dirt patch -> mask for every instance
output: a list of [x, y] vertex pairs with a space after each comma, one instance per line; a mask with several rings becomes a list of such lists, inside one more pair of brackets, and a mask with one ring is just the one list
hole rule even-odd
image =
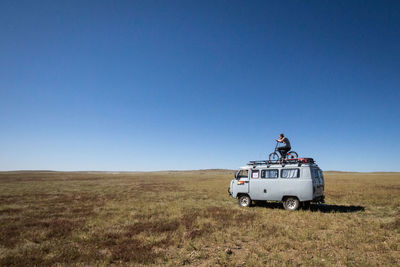
[[183, 225], [184, 225], [186, 229], [190, 229], [193, 225], [194, 223], [200, 215], [200, 212], [197, 210], [193, 210], [195, 211], [189, 211], [182, 216], [181, 221]]
[[[165, 256], [165, 249], [174, 243], [170, 235], [175, 232], [179, 227], [180, 225], [176, 219], [172, 221], [162, 222], [150, 222], [136, 223], [127, 227], [126, 231], [118, 232], [109, 232], [102, 235], [97, 234], [92, 238], [94, 238], [92, 242], [97, 244], [104, 251], [109, 251], [112, 262], [116, 263], [129, 262], [134, 262], [142, 264], [153, 264], [157, 262], [157, 260]], [[166, 237], [156, 241], [148, 241], [139, 239], [136, 235], [145, 232], [151, 235], [158, 235], [162, 233], [167, 234]]]
[[178, 229], [180, 224], [177, 220], [173, 220], [175, 221], [163, 222], [144, 222], [136, 223], [128, 227], [128, 229], [126, 233], [130, 237], [138, 234], [144, 232], [157, 233], [172, 232]]
[[159, 257], [163, 257], [164, 253], [160, 251], [156, 252], [151, 249], [158, 244], [148, 245], [150, 244], [144, 244], [143, 241], [135, 239], [124, 239], [117, 242], [110, 250], [112, 255], [111, 257], [113, 262], [130, 262], [132, 261], [137, 263], [146, 264], [154, 264]]
[[191, 228], [187, 228], [187, 232], [185, 233], [185, 237], [192, 239], [198, 238], [204, 235], [208, 234], [212, 232], [213, 227], [211, 223], [206, 223], [202, 225], [197, 227]]
[[246, 224], [250, 220], [254, 220], [256, 217], [256, 213], [249, 211], [241, 211], [234, 209], [229, 209], [221, 207], [212, 206], [205, 209], [192, 210], [188, 210], [184, 211], [184, 215], [182, 217], [181, 221], [187, 228], [192, 226], [198, 217], [207, 218], [211, 219], [223, 225], [229, 225], [233, 223], [238, 224]]
[[256, 216], [256, 213], [248, 211], [241, 211], [233, 209], [230, 209], [218, 207], [209, 207], [206, 211], [206, 215], [212, 218], [217, 221], [220, 225], [231, 225], [233, 222], [236, 226], [237, 225], [247, 224], [250, 220], [254, 220]]
[[3, 220], [1, 223], [0, 238], [0, 244], [4, 246], [4, 247], [11, 248], [15, 246], [19, 241], [20, 235], [20, 228], [16, 225], [11, 225], [13, 224], [8, 225], [4, 224]]
[[5, 208], [7, 209], [0, 210], [0, 215], [7, 215], [20, 213], [22, 210], [23, 209], [15, 208]]
[[400, 185], [392, 185], [390, 186], [380, 185], [376, 187], [379, 189], [381, 189], [389, 191], [400, 191]]
[[[256, 218], [256, 214], [252, 212], [235, 210], [236, 209], [230, 209], [219, 207], [214, 206], [204, 209], [190, 210], [186, 210], [181, 218], [180, 222], [184, 225], [186, 230], [185, 237], [192, 239], [200, 237], [204, 235], [228, 226], [233, 225], [240, 225], [247, 224], [250, 220], [254, 220]], [[199, 218], [209, 220], [209, 222], [199, 224]]]
[[[0, 215], [9, 215], [1, 218], [0, 244], [11, 249], [19, 243], [28, 240], [36, 243], [40, 243], [45, 240], [56, 238], [63, 238], [69, 236], [72, 231], [80, 229], [94, 212], [94, 208], [103, 204], [104, 202], [102, 198], [95, 195], [81, 194], [33, 194], [29, 195], [21, 195], [18, 201], [28, 208], [22, 209], [4, 209], [0, 211]], [[17, 195], [3, 197], [7, 200], [10, 201], [17, 198]]]
[[177, 183], [171, 182], [147, 182], [145, 183], [144, 182], [137, 184], [133, 189], [134, 191], [145, 192], [154, 192], [158, 193], [165, 192], [176, 192], [178, 191], [181, 192], [185, 190]]
[[49, 238], [66, 236], [70, 234], [73, 230], [78, 228], [82, 226], [83, 225], [83, 221], [74, 221], [66, 219], [50, 219], [52, 220], [45, 221], [41, 223], [41, 224], [43, 228], [48, 230], [47, 237]]
[[387, 223], [385, 223], [381, 224], [381, 228], [386, 229], [393, 231], [395, 231], [400, 232], [400, 212], [396, 217], [394, 221]]
[[22, 202], [24, 197], [21, 195], [2, 195], [4, 196], [0, 196], [0, 203], [4, 205], [13, 204], [18, 204]]

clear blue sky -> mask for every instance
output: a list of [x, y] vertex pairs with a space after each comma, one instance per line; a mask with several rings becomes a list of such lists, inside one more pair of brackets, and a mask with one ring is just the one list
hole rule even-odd
[[400, 107], [400, 1], [102, 1], [4, 1], [0, 3], [0, 170], [40, 169], [63, 170], [142, 170], [236, 168], [251, 160], [265, 158], [266, 152], [272, 152], [277, 135], [283, 131], [292, 142], [292, 146], [302, 157], [314, 157], [324, 170], [377, 171], [400, 171], [399, 157]]

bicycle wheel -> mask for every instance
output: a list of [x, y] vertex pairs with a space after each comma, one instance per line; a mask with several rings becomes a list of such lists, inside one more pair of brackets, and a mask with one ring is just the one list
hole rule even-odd
[[287, 154], [287, 159], [294, 159], [298, 158], [298, 154], [294, 151], [289, 151]]
[[274, 153], [269, 154], [269, 160], [271, 161], [275, 161], [279, 160], [280, 157], [279, 156], [276, 152], [272, 152]]

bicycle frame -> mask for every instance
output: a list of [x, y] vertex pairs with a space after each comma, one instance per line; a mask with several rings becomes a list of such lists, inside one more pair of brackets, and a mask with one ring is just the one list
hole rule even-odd
[[277, 140], [276, 144], [274, 153], [275, 152], [276, 153], [280, 153], [278, 154], [282, 157], [280, 158], [286, 158], [287, 154], [291, 151], [287, 151], [284, 156], [283, 154], [282, 156], [282, 154], [278, 149], [279, 143]]
[[278, 148], [279, 143], [280, 142], [276, 141], [276, 144], [274, 152], [278, 152], [276, 151], [280, 152], [276, 149]]

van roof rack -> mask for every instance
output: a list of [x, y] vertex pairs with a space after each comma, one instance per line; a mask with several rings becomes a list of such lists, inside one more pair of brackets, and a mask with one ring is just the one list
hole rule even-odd
[[316, 162], [312, 159], [314, 158], [297, 158], [293, 159], [277, 160], [264, 160], [248, 161], [250, 162], [246, 165], [258, 166], [256, 165], [270, 165], [279, 164], [283, 165], [296, 164], [300, 165], [304, 163], [312, 163]]

